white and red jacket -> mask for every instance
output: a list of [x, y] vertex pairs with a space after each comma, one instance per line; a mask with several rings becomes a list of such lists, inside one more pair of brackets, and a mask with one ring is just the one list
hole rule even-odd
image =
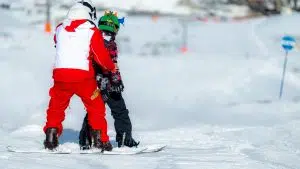
[[70, 82], [79, 82], [91, 78], [95, 78], [94, 70], [92, 64], [92, 59], [103, 68], [109, 71], [115, 71], [115, 66], [107, 50], [104, 45], [104, 41], [102, 36], [102, 32], [93, 24], [87, 20], [67, 20], [57, 26], [55, 36], [54, 34], [54, 39], [56, 46], [56, 54], [55, 63], [53, 71], [53, 78], [55, 81]]

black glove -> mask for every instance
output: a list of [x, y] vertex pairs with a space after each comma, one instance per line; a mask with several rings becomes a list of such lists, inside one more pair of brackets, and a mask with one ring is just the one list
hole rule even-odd
[[99, 74], [96, 77], [97, 83], [101, 93], [103, 101], [106, 102], [107, 102], [109, 98], [109, 94], [108, 91], [110, 87], [109, 80], [107, 77], [103, 77], [103, 75]]
[[101, 90], [100, 93], [101, 91], [101, 95], [104, 102], [107, 102], [109, 100], [110, 96], [107, 90]]
[[111, 80], [110, 88], [110, 92], [115, 92], [119, 93], [123, 92], [124, 88], [123, 82], [122, 81], [121, 76], [119, 72], [115, 72], [117, 73], [112, 73], [111, 76], [110, 82]]

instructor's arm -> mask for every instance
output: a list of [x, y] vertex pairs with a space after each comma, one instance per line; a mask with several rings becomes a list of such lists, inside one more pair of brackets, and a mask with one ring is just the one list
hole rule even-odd
[[115, 72], [116, 70], [115, 64], [113, 62], [106, 48], [105, 47], [103, 38], [101, 34], [101, 31], [96, 28], [95, 27], [95, 31], [92, 37], [91, 42], [91, 51], [93, 52], [94, 56], [93, 56], [94, 61], [96, 61], [98, 65], [102, 66], [103, 68], [109, 70], [107, 71]]

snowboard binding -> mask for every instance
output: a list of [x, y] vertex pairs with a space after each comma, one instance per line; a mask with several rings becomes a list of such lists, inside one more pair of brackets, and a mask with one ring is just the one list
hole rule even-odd
[[118, 147], [122, 147], [126, 146], [131, 148], [134, 147], [139, 147], [137, 146], [141, 143], [140, 142], [136, 142], [132, 137], [131, 135], [126, 134], [126, 132], [122, 133], [124, 134], [117, 134], [116, 139], [117, 144], [118, 142]]

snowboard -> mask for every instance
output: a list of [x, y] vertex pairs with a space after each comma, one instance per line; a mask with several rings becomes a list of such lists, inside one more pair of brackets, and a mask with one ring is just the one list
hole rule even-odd
[[7, 146], [7, 150], [8, 152], [17, 153], [33, 154], [37, 153], [54, 154], [92, 154], [111, 155], [133, 155], [147, 153], [153, 153], [161, 151], [167, 146], [165, 145], [150, 145], [146, 146], [142, 146], [137, 148], [126, 148], [128, 147], [121, 148], [115, 148], [111, 151], [106, 151], [102, 152], [102, 151], [98, 149], [82, 150], [78, 150], [70, 149], [62, 147], [58, 147], [57, 149], [53, 151], [44, 149], [37, 149], [39, 148], [33, 149], [35, 148], [29, 149], [24, 149], [11, 146]]

